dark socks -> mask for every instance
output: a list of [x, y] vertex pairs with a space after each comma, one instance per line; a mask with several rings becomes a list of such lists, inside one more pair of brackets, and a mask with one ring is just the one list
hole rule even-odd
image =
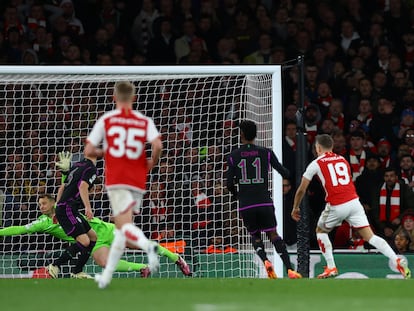
[[96, 243], [96, 241], [90, 241], [89, 246], [85, 247], [85, 246], [78, 242], [75, 244], [79, 246], [80, 252], [77, 262], [75, 266], [72, 271], [72, 273], [76, 274], [80, 272], [82, 272], [83, 268], [87, 262], [90, 256], [91, 252], [94, 247]]
[[271, 240], [271, 241], [275, 248], [277, 252], [281, 258], [285, 267], [286, 267], [286, 270], [292, 269], [288, 253], [286, 247], [285, 243], [281, 237], [279, 236], [276, 238]]

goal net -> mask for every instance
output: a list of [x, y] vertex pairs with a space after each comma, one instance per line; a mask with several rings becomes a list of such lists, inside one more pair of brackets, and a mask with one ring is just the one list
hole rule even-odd
[[[281, 159], [281, 106], [280, 67], [276, 66], [218, 66], [198, 67], [0, 67], [0, 82], [1, 170], [0, 220], [1, 228], [15, 227], [14, 236], [0, 236], [0, 277], [35, 277], [44, 272], [42, 268], [52, 262], [68, 244], [45, 233], [25, 233], [41, 214], [38, 204], [39, 194], [46, 193], [55, 195], [60, 184], [60, 172], [55, 168], [56, 154], [61, 151], [69, 151], [73, 154], [72, 163], [82, 159], [84, 142], [95, 121], [103, 112], [113, 109], [112, 91], [115, 82], [125, 80], [133, 82], [137, 89], [136, 109], [153, 118], [162, 138], [164, 149], [160, 162], [150, 174], [141, 213], [135, 217], [135, 223], [151, 238], [159, 241], [167, 248], [177, 252], [186, 259], [197, 277], [261, 277], [265, 274], [250, 244], [250, 239], [237, 212], [237, 202], [233, 201], [225, 186], [226, 156], [239, 145], [238, 123], [244, 118], [257, 121], [259, 132], [257, 143], [274, 149]], [[110, 207], [103, 185], [103, 159], [97, 162], [101, 177], [90, 195], [94, 215], [107, 222], [111, 221]], [[168, 277], [183, 276], [175, 264], [167, 258], [161, 258], [160, 272], [153, 277]], [[127, 250], [123, 259], [139, 263], [147, 261], [142, 251]], [[279, 178], [271, 178], [272, 185], [278, 192], [274, 194], [276, 206], [282, 206]], [[94, 273], [102, 270], [91, 258], [86, 267], [85, 272]], [[118, 273], [117, 277], [138, 277], [139, 272]], [[66, 265], [62, 270], [63, 276], [70, 270]], [[274, 254], [271, 246], [267, 245], [269, 255]], [[284, 223], [278, 214], [279, 224]]]

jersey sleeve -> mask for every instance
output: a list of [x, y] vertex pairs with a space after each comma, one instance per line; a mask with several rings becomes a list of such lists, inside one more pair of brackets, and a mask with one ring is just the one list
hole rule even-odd
[[148, 142], [152, 142], [154, 140], [158, 137], [160, 136], [160, 134], [157, 129], [152, 119], [150, 118], [148, 118], [147, 131], [147, 135], [146, 139]]
[[93, 185], [97, 177], [97, 170], [95, 166], [91, 166], [84, 172], [86, 173], [82, 176], [82, 180], [86, 182], [91, 186]]
[[268, 152], [270, 152], [270, 163], [273, 168], [284, 178], [286, 178], [286, 179], [290, 177], [290, 174], [289, 170], [282, 165], [277, 158], [274, 152], [273, 151], [269, 149]]
[[28, 228], [27, 230], [25, 226], [13, 226], [1, 229], [0, 230], [0, 236], [11, 236], [18, 235], [22, 234], [29, 233]]
[[26, 229], [28, 234], [29, 233], [34, 233], [38, 232], [39, 233], [44, 232], [47, 227], [49, 226], [49, 222], [47, 218], [46, 217], [42, 217], [43, 215], [36, 220], [24, 226]]
[[87, 138], [87, 141], [96, 147], [101, 143], [104, 137], [105, 131], [104, 117], [100, 117], [96, 122], [92, 130]]
[[309, 180], [312, 180], [313, 176], [317, 174], [318, 169], [318, 165], [316, 161], [314, 159], [308, 166], [303, 174], [303, 177]]

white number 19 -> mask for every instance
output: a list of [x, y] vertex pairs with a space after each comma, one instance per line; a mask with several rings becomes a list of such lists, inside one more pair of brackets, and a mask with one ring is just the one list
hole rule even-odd
[[350, 177], [348, 173], [347, 167], [345, 163], [340, 162], [335, 164], [331, 163], [327, 165], [332, 183], [333, 186], [337, 186], [339, 184], [343, 185], [347, 185], [350, 181]]

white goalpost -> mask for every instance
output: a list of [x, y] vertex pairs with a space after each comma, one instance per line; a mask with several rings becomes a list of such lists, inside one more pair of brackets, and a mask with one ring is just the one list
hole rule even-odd
[[[95, 121], [103, 112], [113, 109], [112, 92], [115, 81], [127, 80], [133, 82], [137, 89], [136, 109], [153, 118], [162, 136], [164, 149], [160, 162], [150, 175], [141, 214], [135, 217], [135, 222], [151, 239], [157, 239], [167, 247], [180, 253], [187, 261], [197, 277], [265, 277], [266, 273], [254, 252], [237, 211], [237, 202], [232, 201], [225, 187], [226, 158], [230, 151], [239, 146], [238, 125], [241, 120], [250, 119], [258, 124], [257, 144], [272, 148], [279, 159], [282, 160], [282, 103], [281, 66], [269, 66], [26, 66], [0, 66], [0, 134], [0, 177], [0, 228], [13, 226], [22, 228], [42, 215], [37, 205], [38, 195], [42, 193], [56, 194], [60, 183], [60, 176], [54, 165], [58, 151], [69, 151], [73, 153], [73, 162], [82, 159], [84, 141]], [[43, 233], [0, 236], [0, 277], [30, 277], [57, 257], [67, 244]], [[98, 162], [101, 178], [90, 194], [94, 216], [110, 222], [110, 207], [103, 185], [103, 159]], [[281, 177], [274, 171], [270, 179], [278, 224], [278, 233], [283, 234], [283, 201]], [[182, 275], [172, 263], [162, 257], [160, 272], [153, 277], [178, 277]], [[266, 248], [275, 265], [277, 276], [283, 276], [282, 264], [270, 243], [266, 243]], [[138, 263], [147, 261], [141, 251], [126, 252], [124, 259]], [[85, 272], [94, 273], [101, 270], [91, 258]], [[138, 272], [117, 273], [117, 277], [136, 277]]]

